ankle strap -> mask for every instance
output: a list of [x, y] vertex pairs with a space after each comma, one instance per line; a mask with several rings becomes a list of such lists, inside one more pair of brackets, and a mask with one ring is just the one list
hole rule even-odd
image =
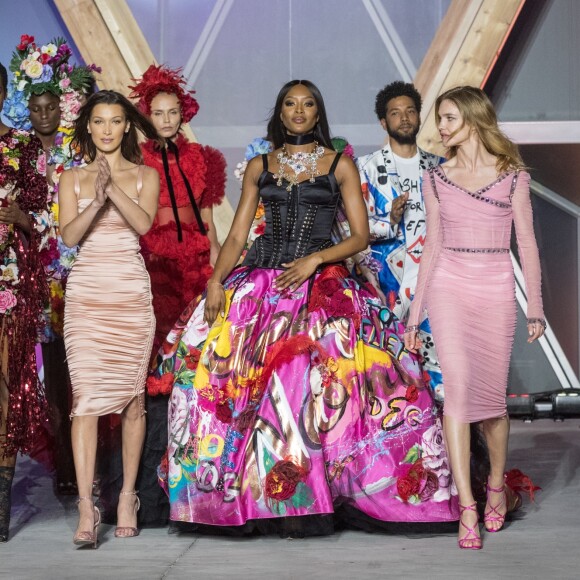
[[135, 490], [131, 491], [122, 491], [121, 490], [120, 495], [134, 495], [136, 496], [139, 492], [138, 490]]
[[459, 508], [460, 512], [466, 511], [476, 511], [477, 503], [478, 502], [473, 502], [472, 504], [464, 505], [459, 504]]
[[488, 482], [487, 481], [486, 486], [487, 490], [496, 493], [500, 493], [505, 491], [505, 483], [499, 488], [494, 488], [490, 486]]
[[92, 497], [84, 496], [79, 496], [77, 500], [77, 503], [81, 501], [82, 500], [87, 500], [93, 502], [93, 498]]

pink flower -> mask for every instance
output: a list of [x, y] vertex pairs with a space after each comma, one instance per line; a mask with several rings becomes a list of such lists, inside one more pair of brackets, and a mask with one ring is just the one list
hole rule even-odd
[[5, 243], [8, 238], [10, 232], [7, 224], [0, 224], [0, 245]]
[[36, 169], [39, 174], [45, 176], [46, 174], [46, 156], [45, 154], [41, 154], [37, 159], [36, 165]]
[[0, 313], [5, 313], [14, 307], [17, 303], [16, 298], [10, 289], [0, 290]]

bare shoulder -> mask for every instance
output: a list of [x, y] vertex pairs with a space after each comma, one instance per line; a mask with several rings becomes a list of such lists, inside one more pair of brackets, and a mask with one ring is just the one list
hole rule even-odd
[[143, 179], [149, 181], [159, 181], [159, 175], [158, 171], [154, 168], [150, 167], [146, 165], [142, 165], [137, 167], [142, 167], [141, 172], [142, 170]]
[[69, 168], [62, 173], [59, 179], [59, 183], [62, 187], [62, 185], [67, 185], [73, 182], [74, 180], [74, 176], [73, 172], [79, 170], [76, 168]]
[[342, 154], [339, 159], [336, 168], [335, 173], [338, 179], [348, 178], [355, 174], [358, 176], [358, 171], [354, 162], [351, 158], [347, 155]]
[[264, 168], [262, 157], [260, 154], [249, 161], [245, 171], [245, 174], [255, 182], [257, 181], [262, 172]]

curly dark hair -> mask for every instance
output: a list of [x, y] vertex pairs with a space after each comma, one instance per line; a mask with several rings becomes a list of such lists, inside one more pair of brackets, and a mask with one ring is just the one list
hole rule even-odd
[[8, 78], [7, 70], [4, 65], [0, 62], [0, 80], [2, 87], [5, 91], [7, 90]]
[[97, 149], [88, 130], [88, 124], [94, 108], [99, 104], [112, 105], [119, 105], [123, 108], [126, 118], [130, 123], [129, 128], [123, 137], [121, 148], [121, 152], [124, 158], [136, 164], [142, 164], [142, 155], [138, 140], [138, 130], [149, 139], [158, 139], [157, 131], [148, 118], [141, 113], [133, 103], [120, 93], [109, 90], [102, 90], [91, 95], [85, 104], [80, 110], [79, 115], [75, 123], [75, 131], [73, 145], [78, 147], [80, 151], [80, 156], [92, 162], [96, 159]]
[[420, 114], [422, 106], [422, 99], [420, 94], [412, 83], [406, 83], [402, 81], [395, 81], [384, 87], [377, 95], [375, 102], [375, 112], [379, 120], [385, 119], [388, 102], [392, 99], [403, 96], [409, 97], [413, 100], [418, 113]]
[[284, 144], [286, 136], [286, 130], [280, 118], [283, 101], [289, 91], [296, 85], [302, 85], [310, 91], [317, 105], [319, 119], [313, 131], [315, 139], [319, 144], [330, 149], [334, 149], [331, 140], [330, 133], [324, 101], [320, 91], [315, 84], [308, 80], [292, 80], [285, 84], [280, 91], [278, 95], [267, 126], [267, 139], [273, 143], [275, 150]]

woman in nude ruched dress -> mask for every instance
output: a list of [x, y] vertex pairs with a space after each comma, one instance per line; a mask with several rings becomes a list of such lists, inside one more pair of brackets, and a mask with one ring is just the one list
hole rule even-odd
[[417, 338], [417, 325], [422, 309], [427, 308], [438, 350], [445, 386], [444, 433], [460, 503], [459, 548], [481, 549], [476, 506], [470, 484], [469, 423], [481, 423], [489, 450], [491, 468], [487, 486], [487, 502], [484, 514], [485, 529], [490, 533], [502, 529], [509, 502], [504, 481], [509, 425], [506, 409], [507, 378], [516, 322], [515, 280], [510, 254], [511, 231], [514, 223], [528, 298], [528, 343], [543, 335], [546, 326], [542, 307], [540, 265], [534, 230], [529, 190], [530, 176], [525, 170], [516, 146], [500, 132], [491, 102], [481, 90], [471, 87], [458, 87], [441, 94], [436, 103], [436, 116], [443, 143], [448, 149], [448, 160], [444, 165], [426, 171], [423, 178], [425, 203], [427, 214], [427, 238], [405, 337], [406, 348], [414, 352], [420, 344]]
[[64, 337], [73, 390], [72, 423], [72, 440], [79, 492], [79, 525], [74, 537], [74, 544], [96, 546], [100, 515], [92, 500], [92, 484], [94, 477], [98, 417], [113, 413], [122, 415], [123, 486], [118, 505], [116, 537], [138, 536], [136, 523], [139, 504], [135, 486], [145, 429], [144, 408], [145, 381], [155, 327], [149, 278], [139, 251], [139, 237], [148, 231], [156, 214], [160, 180], [156, 171], [142, 165], [136, 132], [138, 128], [149, 137], [156, 135], [155, 130], [127, 99], [112, 91], [102, 91], [93, 95], [82, 109], [75, 128], [75, 139], [84, 155], [90, 162], [86, 167], [65, 172], [60, 181], [61, 212], [60, 217], [62, 240], [70, 246], [80, 243], [81, 249], [68, 280], [65, 301]]

